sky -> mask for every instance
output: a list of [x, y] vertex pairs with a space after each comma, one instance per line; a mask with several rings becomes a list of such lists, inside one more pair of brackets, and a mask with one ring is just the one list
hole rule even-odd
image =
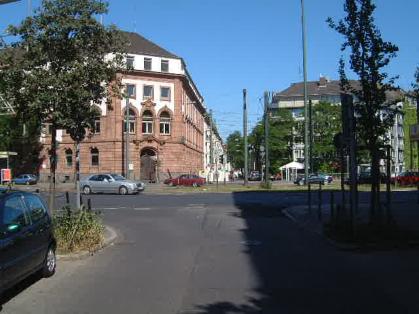
[[[300, 0], [137, 0], [109, 0], [109, 13], [103, 18], [105, 24], [114, 24], [123, 30], [137, 32], [166, 49], [183, 58], [194, 81], [204, 98], [207, 109], [212, 109], [220, 133], [224, 139], [235, 130], [242, 130], [242, 90], [246, 88], [248, 93], [249, 131], [263, 115], [263, 91], [278, 92], [288, 87], [291, 83], [303, 80], [302, 44], [301, 33], [301, 11]], [[404, 89], [410, 89], [415, 69], [419, 64], [419, 41], [416, 34], [418, 27], [416, 21], [419, 10], [419, 0], [374, 0], [377, 7], [375, 14], [376, 23], [386, 41], [391, 41], [399, 47], [400, 51], [387, 70], [392, 75], [400, 75], [397, 84]], [[305, 0], [307, 27], [307, 71], [309, 80], [318, 80], [321, 74], [332, 79], [338, 79], [337, 68], [341, 53], [340, 48], [343, 38], [327, 26], [325, 21], [329, 16], [336, 20], [343, 17], [343, 0]], [[28, 13], [28, 0], [21, 1], [0, 6], [0, 33], [3, 33], [8, 24], [18, 24]], [[32, 0], [33, 9], [39, 5], [41, 0]]]

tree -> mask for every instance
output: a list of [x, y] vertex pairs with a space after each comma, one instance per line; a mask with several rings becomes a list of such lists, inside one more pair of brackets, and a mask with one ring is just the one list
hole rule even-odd
[[[56, 151], [56, 129], [68, 129], [73, 139], [79, 142], [84, 139], [85, 128], [93, 129], [94, 116], [98, 114], [93, 104], [100, 105], [104, 99], [110, 105], [112, 96], [118, 93], [119, 87], [117, 75], [122, 66], [124, 46], [123, 36], [114, 26], [106, 27], [100, 24], [95, 17], [107, 13], [107, 3], [95, 0], [43, 0], [41, 6], [32, 17], [26, 18], [19, 26], [8, 26], [8, 33], [20, 39], [10, 45], [12, 49], [3, 49], [1, 63], [6, 65], [4, 69], [8, 94], [10, 100], [20, 116], [35, 116], [41, 121], [50, 123], [51, 129], [50, 169], [51, 173], [50, 192], [50, 205], [53, 209], [53, 196], [55, 189]], [[113, 58], [104, 58], [108, 53], [113, 53]]]
[[371, 223], [375, 223], [379, 220], [378, 210], [380, 205], [379, 201], [380, 183], [380, 161], [382, 154], [380, 149], [384, 146], [386, 133], [393, 124], [394, 118], [397, 111], [392, 103], [386, 102], [386, 92], [392, 90], [395, 78], [390, 78], [384, 69], [396, 55], [398, 47], [391, 43], [383, 40], [380, 32], [374, 23], [373, 13], [376, 7], [371, 0], [345, 0], [344, 9], [346, 16], [336, 24], [330, 17], [328, 20], [328, 25], [346, 38], [342, 46], [342, 51], [349, 49], [350, 68], [359, 79], [359, 87], [352, 86], [347, 78], [344, 58], [341, 56], [339, 69], [342, 89], [354, 95], [356, 100], [354, 104], [357, 127], [357, 135], [366, 147], [370, 155], [372, 180], [371, 191], [370, 217]]
[[244, 167], [244, 140], [239, 131], [235, 131], [228, 136], [226, 141], [227, 149], [227, 153], [230, 159], [229, 160], [231, 163], [233, 168], [238, 169], [243, 169]]
[[[10, 160], [10, 164], [13, 175], [24, 173], [38, 173], [40, 162], [39, 154], [41, 149], [41, 146], [39, 142], [40, 130], [40, 123], [36, 118], [30, 118], [24, 121], [17, 116], [3, 115], [5, 116], [0, 116], [0, 151], [10, 151], [17, 152], [17, 156], [13, 156]], [[26, 132], [23, 132], [24, 128]]]
[[333, 142], [333, 139], [336, 134], [340, 132], [342, 126], [341, 121], [341, 107], [327, 102], [320, 102], [313, 106], [312, 113], [313, 137], [313, 146], [312, 150], [313, 166], [313, 172], [322, 171], [328, 172], [333, 171], [333, 164], [336, 160], [336, 149]]
[[[293, 133], [296, 125], [291, 113], [290, 110], [281, 108], [269, 118], [269, 153], [270, 173], [276, 173], [279, 171], [279, 167], [287, 163], [292, 160], [292, 153]], [[253, 148], [255, 156], [254, 156], [258, 170], [261, 169], [260, 147], [264, 145], [265, 141], [263, 121], [259, 121], [253, 129], [249, 137], [249, 143]]]
[[[419, 66], [416, 70], [415, 75], [415, 81], [412, 85], [413, 89], [413, 96], [415, 97], [416, 103], [416, 124], [419, 124]], [[419, 141], [417, 141], [416, 145], [417, 165], [418, 170], [419, 168]], [[412, 124], [414, 124], [414, 118], [412, 117], [413, 119]], [[410, 135], [410, 131], [409, 129], [409, 133]], [[409, 137], [409, 141], [410, 143], [410, 139]]]

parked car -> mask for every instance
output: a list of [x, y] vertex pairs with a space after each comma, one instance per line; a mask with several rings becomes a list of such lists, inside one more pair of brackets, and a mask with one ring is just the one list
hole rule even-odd
[[206, 179], [201, 177], [197, 175], [187, 174], [183, 174], [179, 176], [174, 178], [169, 178], [165, 180], [164, 179], [164, 184], [166, 184], [172, 186], [192, 186], [196, 187], [204, 185], [206, 183]]
[[282, 180], [282, 175], [281, 173], [277, 173], [275, 174], [274, 174], [270, 176], [270, 180], [274, 181], [281, 180]]
[[391, 183], [393, 184], [397, 183], [399, 185], [404, 186], [419, 185], [419, 172], [407, 171], [399, 174], [398, 176], [391, 178]]
[[25, 278], [34, 273], [38, 272], [45, 277], [50, 277], [55, 273], [56, 265], [56, 241], [54, 237], [51, 217], [49, 216], [47, 207], [40, 197], [33, 193], [3, 189], [0, 192], [0, 294], [13, 286]]
[[262, 179], [261, 175], [259, 171], [251, 171], [248, 178], [249, 181], [261, 181]]
[[[371, 172], [367, 171], [369, 172], [361, 172], [358, 174], [357, 181], [358, 184], [370, 184], [372, 183], [372, 179]], [[382, 184], [386, 183], [387, 177], [385, 173], [381, 172], [380, 175], [380, 183], [382, 183]], [[349, 178], [346, 178], [344, 181], [345, 184], [349, 186], [350, 182]]]
[[[320, 174], [310, 174], [308, 178], [308, 183], [313, 184], [320, 184], [324, 185], [325, 184], [329, 184], [333, 181], [333, 177], [329, 175], [318, 173]], [[293, 183], [301, 186], [305, 184], [305, 177], [303, 176], [299, 176]]]
[[37, 176], [36, 176], [32, 174], [22, 174], [16, 177], [17, 178], [12, 179], [12, 181], [14, 184], [18, 184], [31, 185], [36, 184], [38, 180]]
[[129, 180], [122, 176], [118, 174], [104, 173], [106, 174], [99, 174], [91, 175], [85, 178], [80, 181], [80, 187], [83, 193], [87, 195], [93, 193], [118, 193], [122, 195], [129, 194], [135, 194], [145, 190], [145, 184], [142, 182]]

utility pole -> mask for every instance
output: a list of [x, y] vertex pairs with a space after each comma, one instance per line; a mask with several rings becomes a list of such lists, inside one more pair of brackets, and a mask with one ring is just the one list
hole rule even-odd
[[[213, 141], [213, 121], [212, 114], [212, 110], [211, 108], [209, 113], [210, 125], [210, 171], [214, 170], [213, 169], [213, 164], [214, 160], [213, 156], [214, 154]], [[213, 175], [212, 182], [214, 179], [214, 172]]]
[[264, 97], [264, 113], [265, 117], [264, 122], [264, 128], [265, 148], [265, 183], [268, 184], [269, 180], [269, 166], [270, 168], [269, 159], [269, 119], [268, 108], [270, 97], [269, 93], [265, 90]]
[[314, 143], [313, 130], [312, 111], [312, 100], [309, 100], [309, 168], [311, 171], [312, 172], [314, 171], [313, 158], [313, 151]]
[[305, 180], [305, 184], [308, 184], [309, 168], [309, 111], [307, 98], [307, 56], [306, 49], [307, 51], [306, 30], [305, 14], [304, 5], [304, 0], [301, 0], [301, 11], [302, 31], [303, 53], [303, 61], [304, 83], [304, 117], [305, 121], [304, 144], [304, 158]]
[[244, 147], [244, 185], [247, 186], [248, 184], [248, 149], [247, 128], [247, 105], [246, 100], [247, 90], [243, 88], [243, 127]]
[[126, 91], [126, 97], [125, 116], [125, 120], [126, 118], [125, 125], [125, 171], [125, 175], [128, 180], [129, 178], [129, 143], [130, 139], [129, 132], [129, 116], [130, 118], [129, 111], [129, 103], [128, 88]]

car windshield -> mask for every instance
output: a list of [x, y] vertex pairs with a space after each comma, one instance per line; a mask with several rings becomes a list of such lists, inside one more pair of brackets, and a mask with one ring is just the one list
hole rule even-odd
[[116, 174], [111, 174], [111, 177], [116, 181], [121, 181], [126, 180], [126, 178], [120, 175]]

